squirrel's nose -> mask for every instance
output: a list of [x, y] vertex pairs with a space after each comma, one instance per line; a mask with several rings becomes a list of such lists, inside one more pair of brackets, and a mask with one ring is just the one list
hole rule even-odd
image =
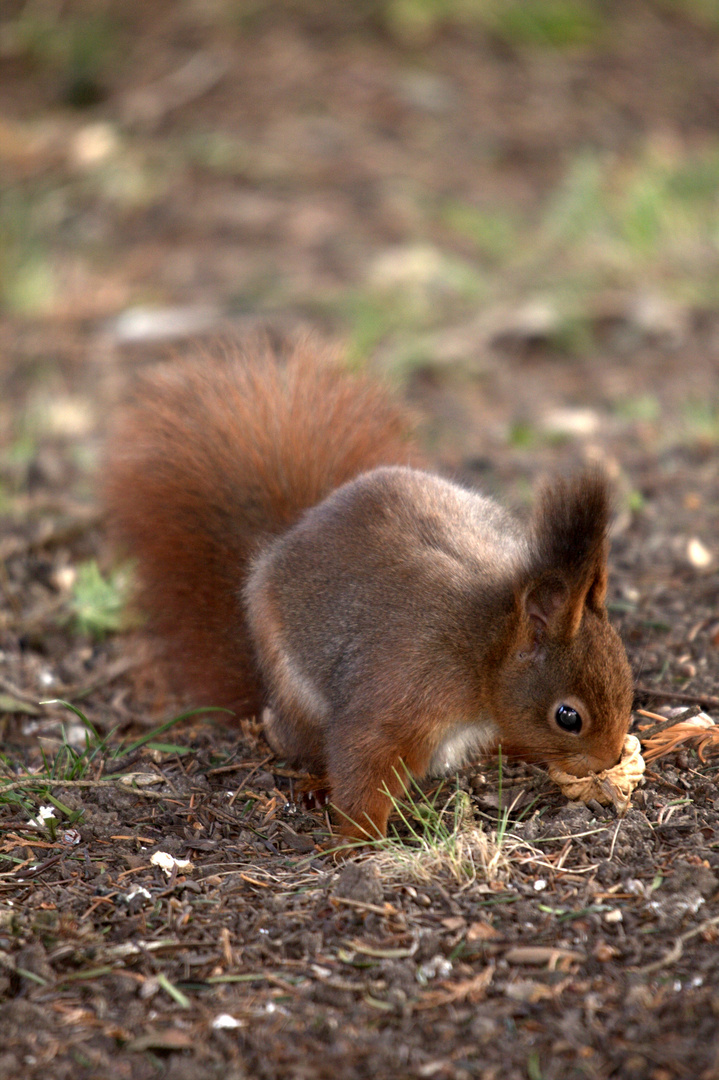
[[619, 762], [621, 755], [621, 748], [600, 751], [596, 753], [586, 753], [578, 754], [560, 764], [560, 768], [568, 774], [578, 777], [583, 777], [593, 773], [600, 773], [607, 769], [611, 768]]

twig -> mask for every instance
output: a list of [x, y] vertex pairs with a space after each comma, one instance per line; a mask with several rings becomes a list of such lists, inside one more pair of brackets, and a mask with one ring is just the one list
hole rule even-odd
[[33, 536], [28, 537], [11, 535], [0, 541], [0, 562], [17, 556], [28, 554], [68, 542], [83, 534], [101, 521], [102, 514], [95, 508], [81, 508], [77, 507], [72, 514], [44, 520]]
[[217, 767], [206, 771], [205, 775], [209, 777], [223, 774], [248, 768], [253, 768], [258, 764], [255, 762], [238, 761], [234, 763]]
[[330, 901], [335, 904], [349, 906], [358, 910], [371, 912], [384, 916], [396, 915], [398, 910], [388, 903], [383, 907], [378, 905], [360, 901], [348, 897], [332, 896]]
[[[137, 659], [128, 656], [117, 659], [114, 663], [109, 664], [100, 672], [88, 681], [59, 687], [55, 687], [51, 690], [56, 699], [71, 699], [85, 696], [94, 690], [113, 681], [139, 663]], [[48, 704], [40, 701], [40, 693], [22, 690], [5, 677], [0, 676], [0, 689], [19, 701], [53, 713], [57, 712], [61, 707], [54, 703]]]
[[668, 690], [661, 688], [654, 688], [636, 684], [635, 689], [636, 694], [645, 694], [653, 697], [686, 702], [695, 704], [709, 708], [714, 708], [719, 707], [719, 696], [709, 695], [698, 695]]
[[17, 878], [22, 880], [22, 882], [32, 879], [36, 877], [59, 862], [67, 853], [66, 851], [61, 851], [32, 868], [17, 874]]
[[21, 702], [35, 706], [39, 709], [39, 694], [26, 692], [17, 687], [9, 680], [0, 675], [0, 689], [14, 698]]
[[675, 963], [681, 958], [683, 951], [683, 946], [685, 942], [703, 933], [707, 930], [719, 924], [719, 915], [704, 921], [696, 927], [686, 932], [678, 937], [669, 951], [661, 959], [643, 967], [635, 969], [639, 974], [648, 974]]
[[643, 729], [638, 732], [638, 736], [642, 742], [658, 733], [696, 716], [702, 711], [701, 706], [693, 705], [676, 716], [668, 719], [658, 717], [658, 714], [653, 713], [643, 710], [636, 710], [639, 715], [651, 719], [660, 719], [660, 722], [656, 723], [648, 728]]
[[613, 857], [618, 835], [623, 820], [624, 819], [620, 817], [617, 823], [612, 840], [608, 860], [610, 863]]
[[56, 692], [57, 696], [64, 699], [83, 697], [94, 690], [111, 682], [138, 665], [140, 662], [136, 657], [124, 656], [109, 664], [101, 671], [86, 682], [73, 684], [69, 686], [59, 688]]
[[659, 774], [647, 769], [645, 773], [646, 779], [651, 780], [653, 784], [660, 784], [668, 790], [686, 797], [688, 791], [668, 781]]
[[154, 127], [164, 119], [167, 114], [207, 94], [223, 79], [227, 72], [227, 63], [216, 54], [198, 52], [180, 67], [148, 85], [127, 95], [121, 109], [126, 120]]
[[117, 787], [129, 793], [160, 800], [172, 798], [169, 795], [150, 791], [141, 787], [131, 787], [120, 780], [78, 780], [74, 781], [45, 777], [40, 774], [28, 774], [13, 782], [5, 784], [0, 777], [0, 797], [8, 791], [25, 787], [30, 785], [51, 788], [88, 788]]
[[274, 755], [271, 753], [261, 761], [254, 766], [254, 767], [243, 780], [242, 784], [232, 796], [228, 805], [232, 808], [241, 790], [247, 787], [249, 781], [258, 771], [260, 769], [270, 761], [271, 761]]

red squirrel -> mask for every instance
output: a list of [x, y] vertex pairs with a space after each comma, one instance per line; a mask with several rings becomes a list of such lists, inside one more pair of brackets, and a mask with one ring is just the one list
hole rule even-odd
[[267, 347], [256, 346], [223, 358], [170, 362], [144, 376], [109, 440], [104, 488], [112, 535], [137, 561], [139, 600], [153, 632], [164, 642], [179, 685], [198, 703], [227, 706], [244, 715], [265, 710], [267, 739], [278, 754], [326, 781], [343, 836], [358, 839], [385, 835], [392, 795], [400, 793], [404, 768], [417, 777], [456, 768], [472, 754], [495, 747], [528, 761], [554, 764], [579, 777], [617, 763], [630, 719], [633, 685], [625, 650], [605, 611], [610, 503], [607, 479], [597, 470], [551, 480], [540, 490], [530, 522], [522, 523], [491, 499], [422, 469], [402, 411], [376, 382], [343, 368], [317, 348], [304, 343], [280, 358]]

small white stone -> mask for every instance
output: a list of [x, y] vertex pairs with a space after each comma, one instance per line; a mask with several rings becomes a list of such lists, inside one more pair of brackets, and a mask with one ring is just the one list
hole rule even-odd
[[421, 984], [425, 984], [431, 980], [436, 978], [440, 978], [444, 979], [448, 978], [452, 970], [452, 962], [440, 954], [438, 954], [433, 957], [419, 966], [417, 970], [417, 979]]
[[152, 865], [159, 866], [169, 878], [175, 868], [179, 871], [192, 869], [193, 865], [190, 860], [182, 859], [177, 859], [169, 853], [158, 851], [151, 856], [150, 861]]
[[588, 408], [570, 407], [552, 409], [543, 416], [542, 425], [549, 433], [571, 437], [587, 437], [596, 434], [601, 425], [600, 415], [594, 410]]
[[219, 1014], [212, 1022], [212, 1028], [216, 1030], [229, 1030], [238, 1028], [242, 1026], [241, 1022], [229, 1014]]
[[117, 151], [119, 145], [116, 132], [112, 125], [106, 122], [96, 122], [85, 126], [79, 130], [72, 141], [72, 155], [76, 164], [82, 168], [91, 168], [100, 163]]
[[88, 398], [78, 395], [65, 394], [43, 401], [38, 410], [38, 422], [48, 434], [70, 438], [81, 438], [91, 433], [97, 419], [91, 403]]
[[152, 899], [152, 895], [145, 887], [137, 886], [125, 895], [128, 903], [139, 896], [148, 900]]
[[46, 828], [46, 822], [50, 820], [56, 820], [56, 812], [53, 806], [40, 806], [37, 817], [29, 819], [28, 826], [33, 828], [42, 829]]
[[[77, 572], [74, 566], [67, 565], [59, 568], [53, 573], [53, 581], [57, 588], [64, 592], [69, 591], [75, 583], [77, 578]], [[54, 681], [54, 676], [51, 675], [51, 681]]]
[[540, 892], [547, 888], [547, 881], [541, 878], [534, 880], [533, 887], [535, 891]]
[[118, 342], [122, 344], [180, 338], [191, 336], [207, 331], [216, 322], [218, 315], [214, 307], [198, 306], [158, 308], [138, 306], [127, 309], [118, 316], [111, 325], [111, 331]]
[[712, 563], [713, 559], [712, 554], [698, 538], [692, 538], [688, 541], [687, 548], [687, 557], [691, 565], [698, 569], [705, 569]]

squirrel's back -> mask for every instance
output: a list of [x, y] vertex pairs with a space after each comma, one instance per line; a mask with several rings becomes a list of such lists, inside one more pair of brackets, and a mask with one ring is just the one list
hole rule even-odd
[[174, 670], [179, 688], [208, 704], [224, 705], [248, 714], [263, 704], [242, 607], [242, 592], [249, 562], [262, 543], [291, 527], [303, 512], [356, 475], [383, 464], [406, 464], [414, 458], [404, 414], [377, 383], [343, 369], [329, 352], [307, 344], [293, 347], [284, 358], [263, 344], [226, 356], [165, 363], [142, 378], [111, 434], [104, 474], [104, 493], [112, 539], [137, 561], [138, 601]]

